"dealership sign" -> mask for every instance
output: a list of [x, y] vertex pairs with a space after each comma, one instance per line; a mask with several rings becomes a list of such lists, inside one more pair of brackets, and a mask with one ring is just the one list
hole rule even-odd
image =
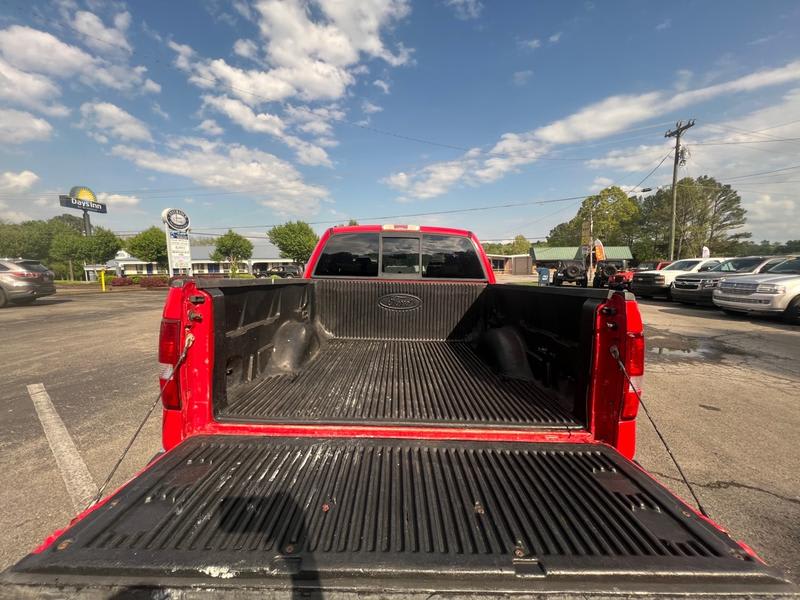
[[99, 213], [107, 213], [107, 207], [105, 204], [98, 202], [94, 192], [86, 186], [75, 186], [70, 191], [68, 195], [60, 195], [59, 198], [60, 205], [64, 207]]
[[168, 208], [162, 212], [162, 220], [165, 226], [169, 267], [169, 271], [171, 275], [183, 272], [191, 275], [191, 249], [188, 232], [190, 224], [189, 217], [182, 209]]

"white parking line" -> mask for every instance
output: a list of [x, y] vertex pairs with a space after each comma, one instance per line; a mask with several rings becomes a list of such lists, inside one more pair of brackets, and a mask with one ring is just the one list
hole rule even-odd
[[72, 438], [54, 406], [43, 384], [28, 384], [27, 389], [33, 403], [70, 498], [76, 511], [81, 511], [88, 506], [96, 494], [98, 489]]

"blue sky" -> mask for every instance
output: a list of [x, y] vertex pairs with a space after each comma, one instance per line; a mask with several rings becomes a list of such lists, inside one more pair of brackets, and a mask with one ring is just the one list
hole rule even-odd
[[[482, 239], [506, 239], [520, 233], [535, 239], [574, 214], [580, 200], [549, 201], [586, 195], [612, 183], [635, 188], [670, 151], [663, 134], [677, 119], [698, 119], [685, 138], [690, 155], [681, 175], [709, 174], [734, 185], [742, 193], [754, 238], [780, 240], [800, 237], [798, 194], [800, 151], [800, 9], [796, 2], [493, 2], [474, 0], [364, 0], [345, 6], [331, 0], [219, 0], [127, 3], [114, 0], [67, 0], [31, 3], [9, 0], [0, 11], [0, 218], [13, 221], [58, 215], [57, 196], [77, 184], [90, 186], [110, 208], [93, 222], [120, 231], [135, 231], [157, 223], [163, 207], [178, 206], [189, 212], [197, 233], [236, 227], [248, 235], [263, 235], [264, 226], [296, 218], [312, 221], [319, 232], [330, 222], [432, 212], [388, 221], [458, 226], [474, 230]], [[666, 160], [641, 187], [669, 184], [671, 160]]]

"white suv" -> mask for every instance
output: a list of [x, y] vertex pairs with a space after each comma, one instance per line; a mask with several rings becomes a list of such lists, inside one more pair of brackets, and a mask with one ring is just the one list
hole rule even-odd
[[713, 303], [728, 313], [782, 314], [787, 321], [794, 324], [800, 324], [800, 256], [790, 258], [774, 266], [767, 272], [757, 275], [736, 277], [729, 280], [721, 279], [718, 288], [713, 291]]
[[670, 298], [671, 285], [678, 275], [707, 271], [717, 266], [728, 258], [717, 257], [715, 258], [699, 258], [678, 260], [659, 270], [644, 271], [635, 273], [630, 285], [631, 292], [640, 297], [649, 298], [658, 294]]

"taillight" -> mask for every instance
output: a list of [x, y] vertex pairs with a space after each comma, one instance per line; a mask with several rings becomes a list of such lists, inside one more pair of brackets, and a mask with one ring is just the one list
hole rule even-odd
[[176, 364], [180, 353], [180, 322], [176, 320], [166, 319], [162, 319], [160, 329], [158, 359], [160, 363], [173, 365]]
[[620, 417], [624, 420], [636, 418], [639, 406], [639, 396], [642, 392], [642, 383], [644, 371], [645, 351], [645, 341], [642, 333], [628, 333], [626, 343], [625, 362], [624, 360], [625, 368], [630, 378], [630, 383], [626, 382], [626, 391], [624, 395], [622, 409]]
[[159, 378], [159, 384], [162, 391], [162, 403], [165, 409], [178, 410], [181, 406], [178, 378], [178, 372], [172, 375], [180, 355], [180, 322], [172, 319], [162, 319], [161, 323], [159, 340], [158, 359], [164, 369]]
[[36, 272], [20, 271], [10, 271], [9, 274], [15, 277], [23, 279], [31, 279], [36, 278], [40, 275]]

